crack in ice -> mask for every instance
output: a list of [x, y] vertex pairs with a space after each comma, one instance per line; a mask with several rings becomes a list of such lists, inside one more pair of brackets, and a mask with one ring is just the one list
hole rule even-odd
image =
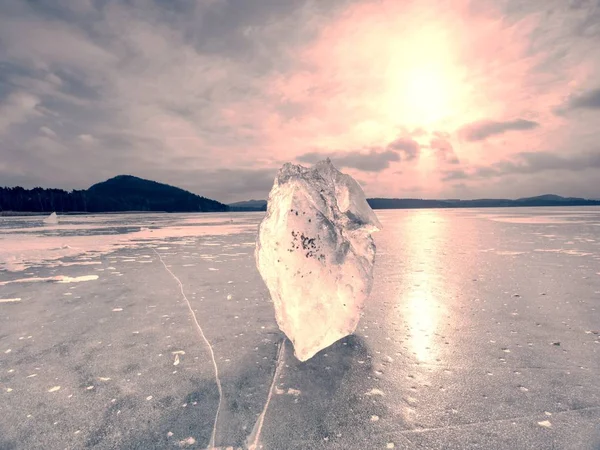
[[248, 450], [254, 450], [258, 449], [258, 445], [264, 421], [272, 396], [274, 389], [276, 383], [282, 366], [284, 361], [285, 345], [285, 337], [280, 345], [276, 362], [276, 366], [275, 371], [270, 389], [267, 398], [265, 405], [261, 414], [255, 426], [255, 430], [253, 431], [254, 439], [250, 437], [249, 441], [252, 440], [252, 444], [249, 445]]
[[190, 302], [185, 294], [182, 282], [180, 280], [167, 266], [159, 253], [153, 249], [162, 264], [170, 275], [175, 279], [179, 286], [181, 294], [186, 302], [199, 334], [206, 344], [209, 350], [214, 368], [215, 378], [219, 395], [219, 401], [215, 417], [214, 424], [209, 444], [207, 448], [215, 448], [215, 440], [218, 420], [222, 402], [223, 396], [222, 388], [217, 365], [213, 349], [210, 343], [206, 337], [197, 319], [196, 315], [191, 306]]

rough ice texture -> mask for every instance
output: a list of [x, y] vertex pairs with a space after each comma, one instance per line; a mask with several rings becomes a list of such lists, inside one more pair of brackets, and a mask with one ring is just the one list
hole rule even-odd
[[376, 247], [370, 234], [382, 227], [367, 202], [360, 185], [350, 176], [340, 172], [327, 160], [317, 163], [312, 169], [287, 163], [279, 171], [269, 196], [267, 212], [259, 227], [255, 256], [258, 270], [271, 294], [279, 327], [293, 343], [296, 357], [303, 362], [321, 350], [355, 331], [364, 304], [371, 290]]

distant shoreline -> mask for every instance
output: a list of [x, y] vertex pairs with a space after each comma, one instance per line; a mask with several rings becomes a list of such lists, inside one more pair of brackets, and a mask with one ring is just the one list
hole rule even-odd
[[[222, 212], [265, 212], [267, 208], [267, 199], [249, 200], [225, 204], [170, 185], [129, 175], [119, 175], [103, 182], [97, 183], [86, 190], [74, 190], [69, 192], [61, 189], [46, 189], [38, 187], [32, 189], [0, 187], [0, 217], [31, 216], [44, 216], [55, 212], [62, 215], [101, 214], [187, 213]], [[397, 209], [438, 209], [471, 208], [600, 206], [600, 198], [589, 199], [577, 197], [565, 197], [554, 194], [545, 194], [536, 196], [513, 199], [491, 198], [481, 198], [468, 200], [454, 199], [382, 198], [367, 198], [368, 205], [374, 210]]]
[[[0, 217], [38, 216], [46, 217], [54, 212], [61, 216], [90, 215], [107, 215], [130, 214], [202, 214], [213, 213], [213, 211], [206, 212], [200, 211], [185, 211], [179, 212], [157, 211], [139, 211], [134, 210], [130, 211], [113, 211], [95, 212], [75, 211], [67, 212], [55, 211], [39, 212], [23, 211], [25, 212], [17, 211], [0, 211]], [[214, 211], [214, 213], [223, 213], [223, 211]]]
[[[45, 217], [54, 212], [61, 216], [94, 215], [145, 214], [212, 214], [235, 213], [258, 212], [267, 213], [263, 210], [253, 209], [239, 209], [231, 211], [209, 211], [205, 212], [195, 211], [167, 212], [169, 211], [117, 211], [95, 212], [62, 212], [58, 211], [46, 212], [30, 212], [8, 211], [0, 211], [0, 217]], [[554, 208], [577, 207], [596, 207], [600, 206], [600, 202], [591, 204], [556, 204], [534, 205], [484, 205], [476, 206], [466, 205], [462, 206], [458, 205], [446, 206], [415, 206], [393, 207], [374, 207], [373, 210], [398, 210], [421, 209], [481, 209], [504, 208]]]

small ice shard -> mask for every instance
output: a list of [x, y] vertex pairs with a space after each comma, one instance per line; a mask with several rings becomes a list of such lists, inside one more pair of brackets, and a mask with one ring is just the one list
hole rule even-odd
[[382, 227], [369, 205], [359, 184], [351, 177], [338, 171], [329, 159], [309, 168], [287, 163], [280, 169], [270, 193], [266, 216], [260, 224], [255, 253], [257, 267], [272, 297], [278, 326], [293, 343], [296, 357], [301, 361], [306, 361], [323, 349], [355, 331], [364, 304], [371, 290], [376, 247], [370, 234]]
[[99, 277], [98, 275], [85, 275], [83, 276], [74, 277], [64, 276], [58, 276], [56, 280], [57, 283], [64, 283], [62, 284], [75, 283], [89, 281], [97, 280]]
[[367, 396], [384, 396], [384, 392], [380, 390], [375, 388], [373, 389], [364, 394]]
[[44, 223], [50, 225], [58, 224], [58, 217], [56, 213], [54, 212], [47, 217], [43, 220]]
[[193, 437], [189, 437], [185, 439], [178, 442], [179, 447], [184, 448], [184, 447], [188, 447], [193, 445], [197, 442], [196, 441]]

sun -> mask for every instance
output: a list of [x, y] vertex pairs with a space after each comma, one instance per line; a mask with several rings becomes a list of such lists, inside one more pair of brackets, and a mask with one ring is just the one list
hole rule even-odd
[[402, 36], [405, 40], [397, 45], [393, 52], [388, 55], [388, 62], [382, 89], [382, 95], [387, 113], [403, 123], [419, 127], [434, 128], [458, 113], [464, 106], [468, 97], [463, 80], [464, 78], [460, 66], [454, 58], [454, 53], [451, 43], [439, 30], [425, 29], [412, 32], [409, 36]]
[[432, 66], [422, 66], [408, 69], [405, 76], [404, 99], [407, 108], [413, 116], [414, 120], [425, 125], [431, 125], [442, 120], [446, 116], [450, 113], [451, 105], [449, 99], [453, 89], [444, 73]]
[[319, 129], [319, 144], [334, 147], [366, 147], [393, 140], [401, 133], [417, 131], [424, 136], [436, 132], [451, 132], [481, 114], [481, 104], [485, 105], [485, 93], [473, 73], [474, 69], [468, 63], [472, 45], [465, 37], [460, 14], [446, 9], [440, 12], [433, 11], [422, 2], [401, 2], [394, 0], [383, 0], [375, 2], [360, 2], [362, 6], [352, 7], [336, 21], [325, 28], [316, 40], [298, 52], [297, 61], [303, 61], [303, 69], [277, 84], [285, 89], [283, 97], [301, 103], [306, 101], [307, 96], [318, 105], [318, 121], [314, 115], [315, 129]]
[[424, 127], [433, 127], [452, 115], [454, 106], [453, 102], [457, 96], [458, 90], [446, 68], [430, 64], [401, 67], [395, 73], [388, 78], [385, 96], [389, 115], [397, 116], [403, 123]]

